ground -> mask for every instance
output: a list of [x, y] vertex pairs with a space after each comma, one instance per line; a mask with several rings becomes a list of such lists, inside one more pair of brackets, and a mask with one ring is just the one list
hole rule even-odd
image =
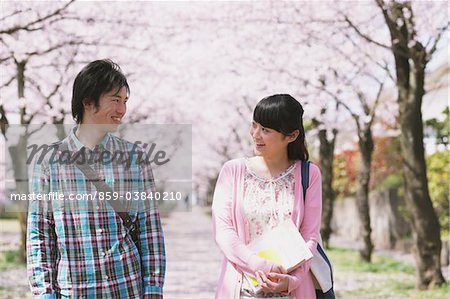
[[[173, 211], [169, 217], [163, 219], [163, 225], [165, 236], [167, 259], [166, 281], [164, 288], [164, 299], [206, 299], [213, 298], [222, 260], [222, 254], [213, 241], [210, 211], [195, 206], [191, 211]], [[358, 253], [354, 250], [355, 244], [334, 237], [331, 243], [333, 247], [328, 252], [335, 266], [335, 288], [338, 298], [372, 299], [379, 298], [400, 298], [432, 299], [445, 298], [450, 291], [449, 285], [438, 290], [419, 292], [414, 289], [414, 269], [411, 255], [406, 255], [388, 251], [376, 251], [373, 264], [360, 263]], [[19, 266], [15, 263], [8, 263], [15, 256], [11, 252], [18, 248], [18, 224], [14, 221], [6, 221], [2, 220], [0, 226], [1, 234], [0, 251], [3, 260], [0, 261], [0, 299], [13, 298], [31, 298], [27, 283], [25, 266]], [[448, 267], [443, 271], [448, 278]]]

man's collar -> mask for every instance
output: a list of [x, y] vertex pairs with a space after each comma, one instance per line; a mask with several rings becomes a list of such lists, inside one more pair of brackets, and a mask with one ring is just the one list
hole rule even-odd
[[[87, 147], [83, 145], [76, 135], [76, 132], [79, 126], [75, 126], [73, 129], [72, 128], [68, 137], [69, 150], [74, 151], [78, 151], [84, 147], [87, 148]], [[95, 147], [100, 147], [100, 149], [104, 149], [108, 151], [112, 154], [114, 153], [114, 148], [112, 139], [110, 133], [106, 133], [99, 144]]]

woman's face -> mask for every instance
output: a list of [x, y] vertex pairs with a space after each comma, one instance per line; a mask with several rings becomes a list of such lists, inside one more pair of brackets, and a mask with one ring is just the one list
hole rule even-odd
[[255, 155], [259, 156], [268, 157], [275, 157], [279, 155], [287, 155], [287, 149], [288, 143], [296, 139], [291, 137], [283, 134], [273, 129], [263, 127], [262, 125], [254, 121], [253, 120], [250, 130], [250, 134], [252, 137], [254, 145], [254, 149]]

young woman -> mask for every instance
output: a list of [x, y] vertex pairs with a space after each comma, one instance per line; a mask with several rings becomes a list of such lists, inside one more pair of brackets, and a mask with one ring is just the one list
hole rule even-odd
[[[310, 262], [305, 263], [291, 273], [287, 273], [283, 267], [259, 257], [246, 247], [251, 241], [282, 222], [291, 218], [300, 231], [311, 251], [315, 254], [319, 236], [322, 198], [321, 191], [321, 175], [317, 166], [310, 164], [309, 186], [304, 205], [301, 181], [301, 163], [308, 160], [302, 116], [304, 111], [300, 103], [288, 94], [279, 94], [263, 98], [255, 108], [250, 133], [253, 138], [255, 157], [231, 160], [225, 163], [218, 177], [212, 207], [215, 239], [225, 257], [223, 262], [216, 294], [217, 299], [278, 298], [292, 298], [303, 299], [316, 298], [314, 283], [310, 271]], [[257, 277], [262, 289], [256, 293], [248, 276]]]

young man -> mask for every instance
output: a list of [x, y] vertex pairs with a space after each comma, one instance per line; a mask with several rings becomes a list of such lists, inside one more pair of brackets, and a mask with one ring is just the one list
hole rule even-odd
[[[73, 85], [72, 113], [77, 125], [64, 140], [55, 144], [56, 154], [51, 152], [39, 163], [35, 163], [30, 188], [32, 193], [49, 194], [54, 191], [64, 195], [63, 200], [36, 200], [30, 202], [28, 218], [27, 240], [28, 276], [34, 298], [161, 298], [165, 272], [165, 254], [163, 234], [156, 204], [150, 200], [126, 200], [137, 194], [149, 194], [155, 191], [154, 178], [149, 164], [136, 159], [144, 154], [141, 149], [111, 134], [117, 129], [125, 114], [129, 91], [128, 83], [118, 65], [109, 60], [99, 60], [89, 63], [77, 76]], [[64, 160], [64, 152], [72, 156], [83, 156], [83, 164], [92, 170], [91, 177], [75, 164], [81, 160]], [[123, 164], [112, 157], [126, 157], [128, 162]], [[99, 180], [107, 184], [106, 190], [100, 185]], [[113, 206], [112, 200], [120, 201], [119, 206]], [[134, 226], [127, 225], [126, 216]]]

